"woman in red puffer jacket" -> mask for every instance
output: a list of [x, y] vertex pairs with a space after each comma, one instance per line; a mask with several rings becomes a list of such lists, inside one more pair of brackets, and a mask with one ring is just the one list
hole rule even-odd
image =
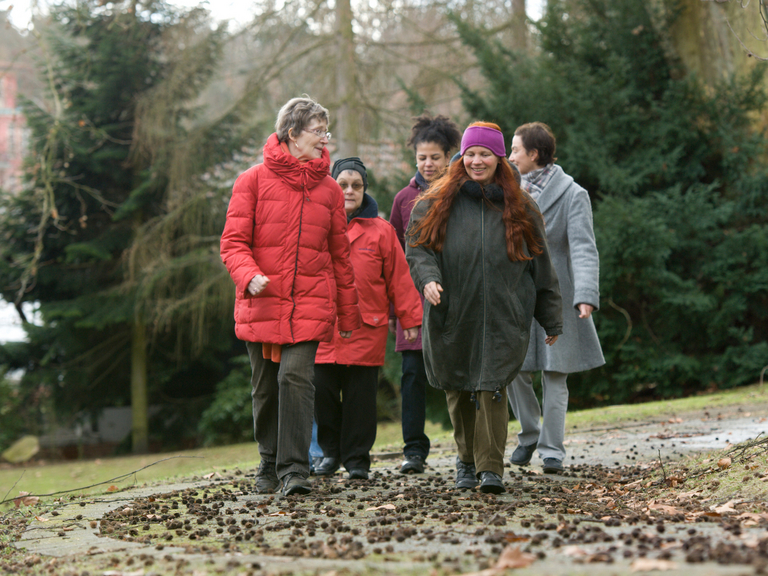
[[315, 418], [318, 425], [318, 441], [325, 457], [315, 468], [316, 475], [333, 475], [343, 463], [351, 479], [367, 479], [370, 467], [370, 450], [376, 438], [376, 401], [379, 367], [384, 364], [390, 302], [404, 329], [405, 337], [411, 341], [416, 339], [422, 318], [421, 300], [410, 276], [404, 253], [394, 228], [379, 216], [375, 200], [366, 193], [367, 175], [365, 167], [358, 157], [337, 160], [332, 172], [344, 193], [352, 260], [364, 326], [348, 339], [336, 338], [330, 343], [321, 343], [317, 351], [315, 371]]
[[253, 371], [252, 384], [254, 431], [262, 461], [255, 481], [258, 492], [274, 492], [282, 482], [284, 495], [310, 493], [308, 451], [310, 445], [314, 399], [314, 361], [318, 343], [331, 341], [337, 324], [341, 337], [348, 338], [361, 322], [347, 236], [343, 194], [329, 173], [328, 111], [310, 98], [293, 98], [278, 113], [275, 131], [264, 146], [264, 161], [241, 174], [234, 186], [221, 243], [221, 257], [236, 285], [235, 321], [237, 338], [245, 339]]

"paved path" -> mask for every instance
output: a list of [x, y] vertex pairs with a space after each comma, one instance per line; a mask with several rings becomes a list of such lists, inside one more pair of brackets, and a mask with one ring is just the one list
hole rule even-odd
[[[542, 475], [538, 456], [528, 470], [508, 469], [504, 479], [511, 492], [495, 498], [452, 491], [455, 455], [449, 442], [435, 447], [425, 476], [397, 476], [395, 456], [381, 454], [368, 489], [346, 482], [341, 475], [332, 479], [315, 479], [318, 494], [306, 498], [304, 516], [318, 514], [318, 522], [334, 515], [332, 502], [344, 509], [345, 521], [369, 532], [362, 559], [284, 557], [259, 553], [216, 550], [215, 554], [195, 551], [187, 544], [158, 546], [101, 536], [97, 522], [151, 496], [217, 487], [225, 480], [195, 482], [135, 489], [60, 505], [55, 516], [31, 522], [17, 546], [44, 557], [91, 559], [92, 573], [105, 573], [106, 559], [139, 558], [147, 567], [140, 574], [164, 573], [162, 566], [181, 563], [202, 574], [237, 567], [263, 570], [270, 575], [290, 571], [296, 574], [346, 569], [354, 573], [426, 574], [439, 565], [448, 573], [470, 572], [493, 564], [504, 545], [520, 533], [521, 546], [543, 551], [530, 567], [519, 569], [518, 574], [623, 574], [638, 566], [637, 543], [633, 541], [632, 556], [622, 556], [622, 543], [634, 527], [639, 531], [634, 540], [664, 545], [653, 525], [646, 522], [613, 526], [583, 511], [555, 511], [548, 496], [588, 478], [583, 471], [599, 465], [620, 475], [627, 465], [651, 466], [661, 457], [666, 463], [694, 452], [720, 448], [768, 433], [766, 418], [736, 413], [718, 419], [703, 414], [691, 419], [626, 424], [569, 432], [568, 441], [570, 472], [562, 477]], [[692, 524], [667, 522], [666, 535], [676, 535], [669, 542], [669, 574], [704, 574], [723, 575], [749, 573], [749, 566], [710, 563], [686, 564], [681, 542]], [[241, 523], [254, 518], [253, 510], [268, 505], [294, 518], [297, 509], [290, 499], [247, 494], [219, 509]], [[699, 536], [730, 545], [767, 538], [766, 524], [743, 529], [738, 535], [725, 532], [713, 523], [695, 524]], [[577, 545], [548, 546], [559, 536], [544, 523], [566, 521], [581, 539]], [[371, 534], [384, 534], [385, 528], [370, 526], [386, 522], [390, 512], [390, 526], [413, 526], [412, 534], [399, 540], [397, 531], [386, 533], [397, 538], [372, 542]], [[398, 511], [370, 510], [384, 502], [397, 502]], [[350, 503], [367, 502], [354, 520]], [[111, 572], [139, 575], [135, 565]], [[454, 523], [443, 523], [450, 513], [461, 519]], [[600, 534], [601, 539], [589, 543], [589, 533]], [[510, 439], [507, 457], [515, 447], [515, 439]], [[428, 497], [418, 502], [420, 488]], [[611, 562], [601, 560], [600, 554], [610, 555]], [[537, 539], [542, 538], [545, 545], [536, 549]], [[285, 544], [291, 532], [286, 524]], [[417, 522], [419, 513], [427, 522]], [[657, 558], [652, 549], [647, 558]]]

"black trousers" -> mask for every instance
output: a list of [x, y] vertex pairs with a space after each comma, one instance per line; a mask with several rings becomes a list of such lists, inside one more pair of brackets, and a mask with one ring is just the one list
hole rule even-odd
[[318, 426], [318, 441], [323, 451], [324, 456], [340, 459], [347, 470], [356, 469], [370, 470], [370, 451], [375, 441], [377, 420], [376, 402], [379, 366], [348, 366], [333, 364], [316, 364], [314, 384], [315, 388], [315, 419]]

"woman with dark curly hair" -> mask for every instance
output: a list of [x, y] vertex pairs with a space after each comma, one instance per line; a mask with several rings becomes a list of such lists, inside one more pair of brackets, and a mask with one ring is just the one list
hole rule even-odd
[[[462, 135], [455, 123], [445, 116], [435, 116], [425, 113], [415, 119], [407, 145], [414, 149], [417, 170], [409, 185], [402, 189], [395, 197], [389, 221], [395, 229], [401, 244], [405, 249], [405, 232], [416, 198], [435, 180], [444, 173], [450, 161], [450, 152], [458, 147]], [[392, 314], [390, 318], [390, 330], [396, 333], [396, 351], [402, 353], [402, 378], [401, 383], [403, 452], [404, 458], [399, 471], [404, 474], [423, 473], [431, 442], [425, 432], [426, 386], [427, 382], [422, 351], [421, 334], [412, 342], [405, 338], [402, 326]]]
[[475, 488], [479, 480], [482, 493], [503, 493], [503, 458], [509, 418], [505, 390], [521, 368], [528, 347], [530, 324], [535, 317], [547, 333], [546, 344], [553, 345], [562, 331], [562, 305], [557, 278], [548, 251], [542, 217], [529, 195], [522, 191], [506, 158], [503, 134], [496, 124], [480, 122], [468, 126], [461, 140], [461, 158], [419, 198], [411, 215], [406, 253], [414, 282], [425, 297], [423, 343], [426, 372], [431, 385], [445, 391], [458, 450], [456, 488]]

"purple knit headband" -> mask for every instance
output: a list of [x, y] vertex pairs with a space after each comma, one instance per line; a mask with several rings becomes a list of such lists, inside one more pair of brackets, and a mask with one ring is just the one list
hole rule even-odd
[[477, 126], [470, 126], [463, 133], [460, 150], [462, 157], [468, 148], [475, 146], [481, 146], [486, 148], [493, 152], [496, 156], [502, 157], [506, 157], [506, 152], [503, 134], [499, 131], [492, 128]]

